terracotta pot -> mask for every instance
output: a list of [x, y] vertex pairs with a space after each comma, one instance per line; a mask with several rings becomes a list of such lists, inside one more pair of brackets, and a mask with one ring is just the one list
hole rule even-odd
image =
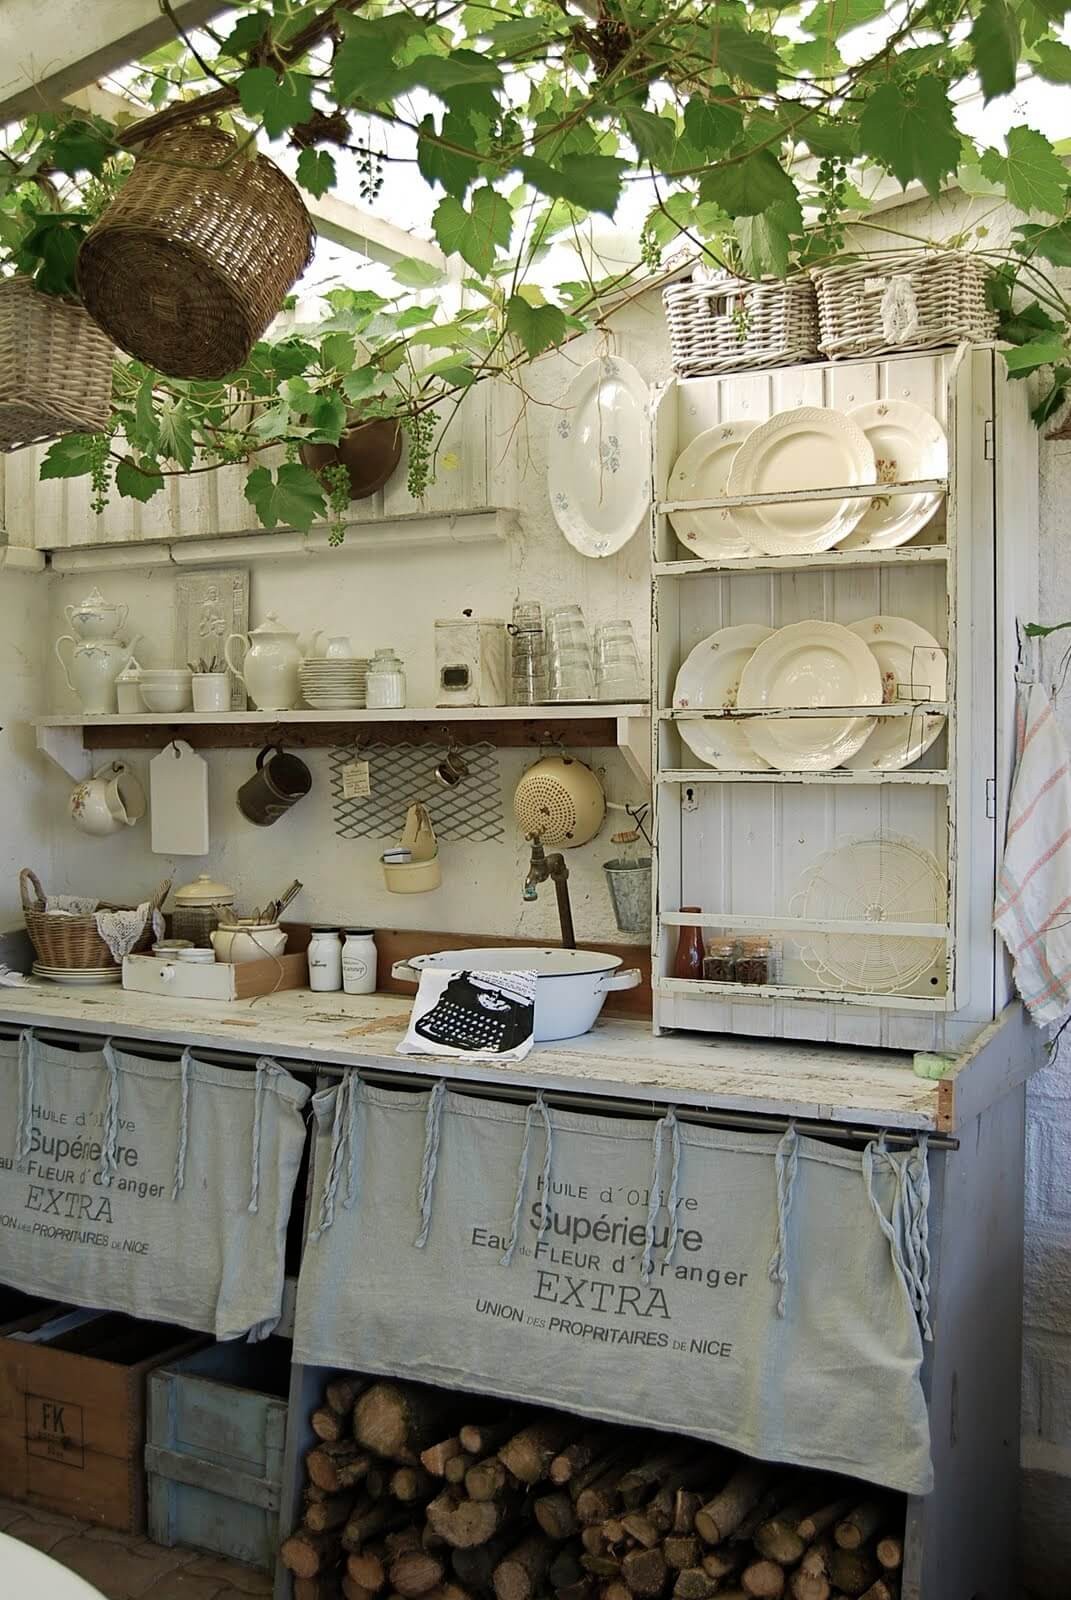
[[395, 419], [376, 419], [353, 426], [344, 432], [339, 445], [307, 444], [300, 446], [300, 456], [303, 463], [317, 473], [327, 466], [338, 464], [346, 466], [350, 479], [351, 501], [367, 498], [383, 487], [395, 470], [401, 457], [402, 433], [400, 424]]

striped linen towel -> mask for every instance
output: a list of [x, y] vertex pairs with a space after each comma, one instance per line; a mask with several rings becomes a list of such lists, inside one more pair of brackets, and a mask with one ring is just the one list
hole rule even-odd
[[1021, 688], [1017, 713], [1017, 763], [1011, 794], [1004, 858], [998, 877], [994, 924], [1013, 958], [1016, 987], [1035, 1022], [1041, 1026], [1060, 1021], [1071, 1008], [1071, 757], [1047, 689], [1038, 682]]

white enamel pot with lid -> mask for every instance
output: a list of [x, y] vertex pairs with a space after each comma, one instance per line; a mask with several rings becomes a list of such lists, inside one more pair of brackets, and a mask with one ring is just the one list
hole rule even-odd
[[593, 951], [516, 946], [510, 947], [447, 950], [396, 963], [391, 970], [396, 979], [418, 983], [422, 971], [430, 968], [480, 972], [535, 970], [536, 976], [534, 1040], [538, 1043], [577, 1037], [588, 1032], [596, 1022], [609, 991], [635, 989], [642, 981], [639, 968], [622, 969], [622, 958]]

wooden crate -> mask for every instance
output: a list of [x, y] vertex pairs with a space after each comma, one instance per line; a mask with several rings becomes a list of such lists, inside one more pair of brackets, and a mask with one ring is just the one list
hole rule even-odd
[[145, 1461], [148, 1479], [150, 1537], [162, 1546], [189, 1545], [268, 1570], [273, 1568], [278, 1541], [278, 1523], [290, 1361], [289, 1341], [273, 1338], [261, 1344], [218, 1343], [158, 1369], [150, 1378], [148, 1428]]
[[[6, 1496], [97, 1524], [139, 1533], [145, 1526], [144, 1432], [146, 1378], [154, 1366], [192, 1347], [189, 1332], [168, 1325], [142, 1322], [121, 1314], [103, 1313], [52, 1338], [35, 1323], [55, 1318], [63, 1308], [41, 1306], [40, 1310], [18, 1312], [18, 1326], [0, 1336], [0, 1483]], [[36, 1332], [42, 1335], [38, 1343], [26, 1338]]]

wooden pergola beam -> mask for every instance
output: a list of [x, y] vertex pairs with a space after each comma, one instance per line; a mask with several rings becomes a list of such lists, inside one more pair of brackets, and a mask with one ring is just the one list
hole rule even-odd
[[[31, 0], [5, 0], [0, 9], [0, 125], [56, 104], [68, 95], [175, 38], [175, 25], [156, 0]], [[218, 0], [171, 0], [172, 17], [184, 28], [194, 29], [228, 8]]]

